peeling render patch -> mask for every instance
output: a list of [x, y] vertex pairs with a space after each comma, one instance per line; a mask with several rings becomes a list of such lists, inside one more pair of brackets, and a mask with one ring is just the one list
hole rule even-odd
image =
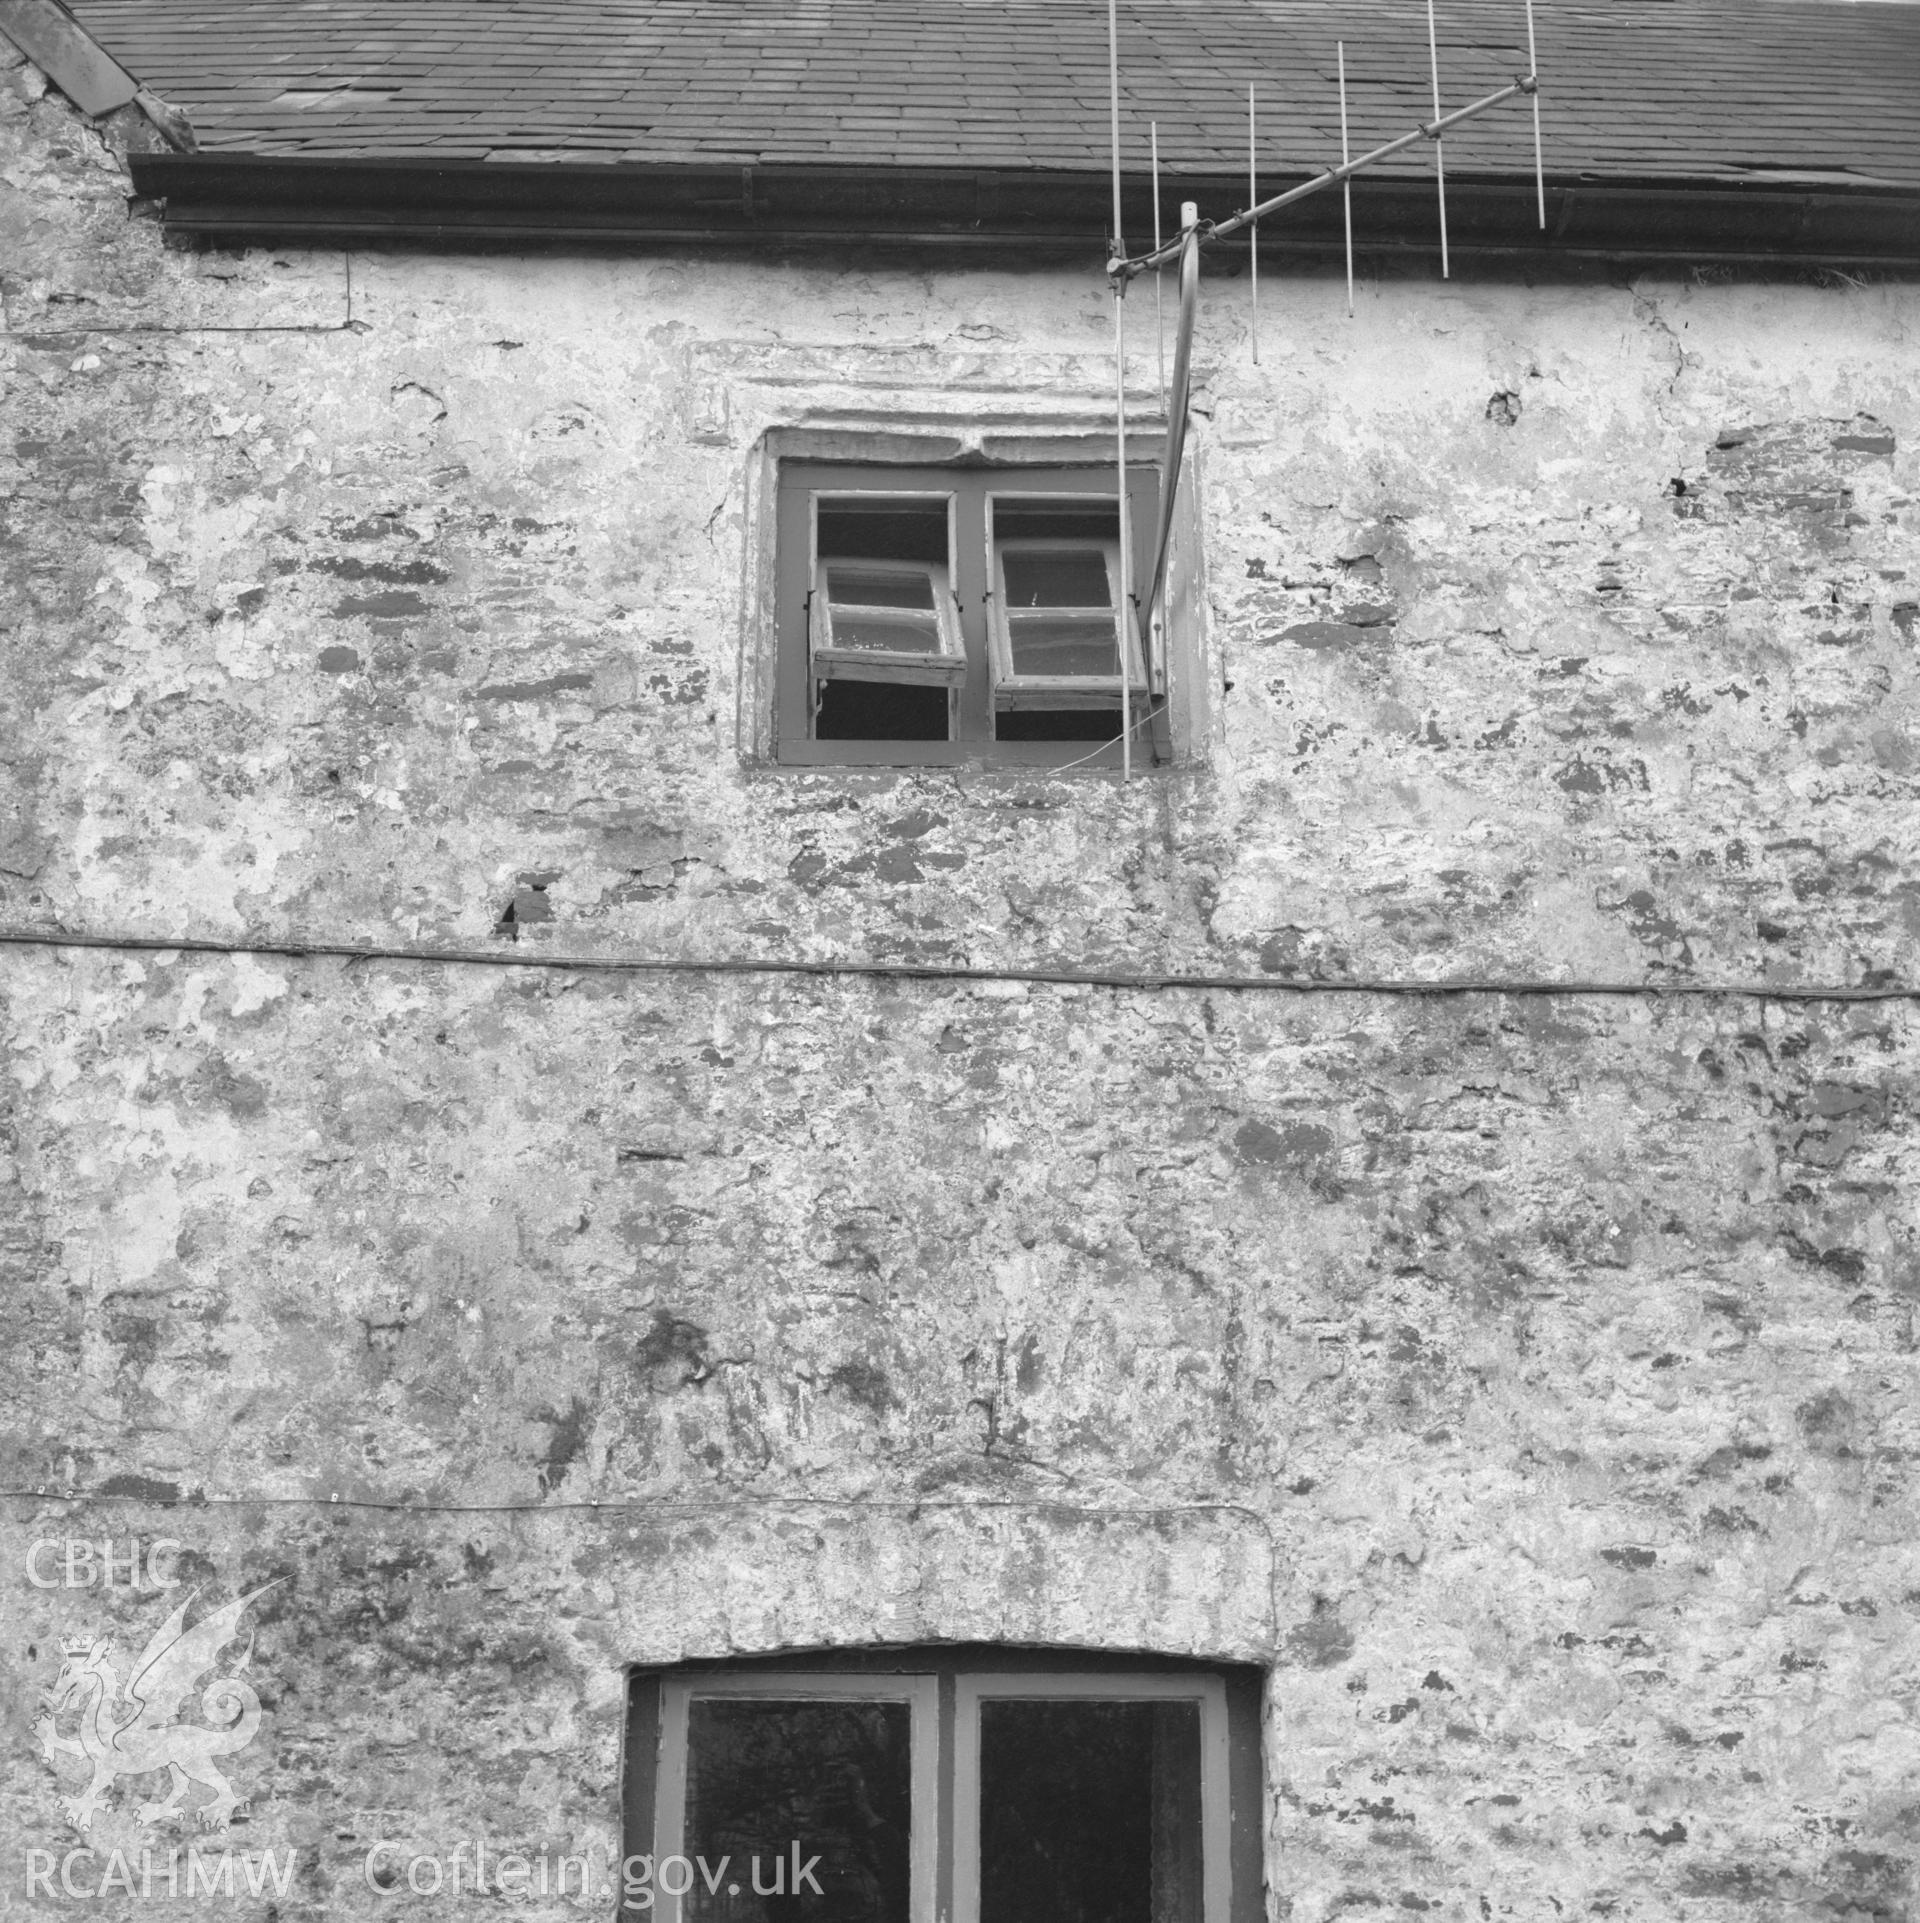
[[478, 699], [506, 702], [532, 702], [573, 689], [590, 688], [593, 684], [593, 676], [578, 671], [556, 674], [539, 681], [495, 684], [478, 689]]

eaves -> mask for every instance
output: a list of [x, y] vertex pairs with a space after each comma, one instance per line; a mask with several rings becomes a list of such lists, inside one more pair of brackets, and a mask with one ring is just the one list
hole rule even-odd
[[[1111, 215], [1109, 177], [1086, 169], [977, 170], [948, 167], [515, 162], [469, 159], [294, 157], [207, 153], [134, 156], [135, 191], [162, 202], [168, 230], [220, 242], [664, 245], [705, 244], [783, 249], [885, 243], [963, 250], [998, 244], [1083, 265], [1104, 258]], [[1548, 175], [1546, 229], [1539, 228], [1532, 177], [1448, 172], [1451, 250], [1464, 258], [1778, 264], [1920, 268], [1920, 187], [1844, 177]], [[1353, 183], [1356, 242], [1367, 254], [1430, 251], [1436, 243], [1431, 176], [1403, 173], [1364, 176]], [[1341, 197], [1330, 192], [1300, 202], [1260, 231], [1263, 255], [1319, 258], [1342, 248]], [[1244, 178], [1188, 174], [1161, 180], [1166, 210], [1193, 199], [1204, 216], [1222, 217], [1245, 203]], [[1151, 186], [1141, 175], [1125, 181], [1122, 211], [1135, 247], [1152, 234]], [[1277, 173], [1261, 182], [1269, 194], [1289, 184]]]

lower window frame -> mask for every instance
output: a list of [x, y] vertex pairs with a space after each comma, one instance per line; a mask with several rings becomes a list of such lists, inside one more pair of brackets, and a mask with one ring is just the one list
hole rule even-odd
[[1202, 1923], [1231, 1923], [1231, 1822], [1225, 1689], [1219, 1677], [1204, 1675], [1025, 1670], [956, 1675], [953, 1731], [951, 1861], [953, 1923], [980, 1923], [981, 1709], [987, 1701], [1195, 1701], [1200, 1713], [1202, 1892]]
[[938, 1682], [932, 1675], [903, 1674], [893, 1680], [817, 1671], [738, 1671], [702, 1677], [675, 1676], [662, 1679], [659, 1730], [659, 1759], [654, 1813], [655, 1861], [683, 1853], [690, 1714], [694, 1697], [730, 1697], [782, 1701], [859, 1700], [906, 1703], [909, 1709], [912, 1755], [910, 1800], [909, 1867], [913, 1923], [934, 1923], [938, 1876], [940, 1750]]
[[[949, 1644], [921, 1648], [783, 1652], [776, 1657], [720, 1660], [629, 1671], [624, 1778], [623, 1858], [666, 1859], [683, 1843], [690, 1704], [699, 1696], [906, 1701], [913, 1744], [910, 1851], [911, 1923], [979, 1923], [980, 1705], [992, 1700], [1193, 1700], [1199, 1705], [1203, 1923], [1264, 1923], [1262, 1728], [1265, 1675], [1252, 1665], [1130, 1653]], [[681, 1923], [680, 1905], [656, 1901], [649, 1912], [627, 1903], [623, 1887], [618, 1915], [654, 1923]], [[922, 1824], [922, 1809], [932, 1811], [931, 1845]]]

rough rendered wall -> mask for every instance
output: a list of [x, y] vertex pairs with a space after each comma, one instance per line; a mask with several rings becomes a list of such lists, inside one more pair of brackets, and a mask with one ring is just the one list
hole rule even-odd
[[[251, 1591], [263, 1733], [233, 1770], [253, 1807], [228, 1840], [301, 1851], [280, 1916], [471, 1915], [471, 1901], [373, 1894], [359, 1870], [373, 1840], [614, 1849], [624, 1665], [741, 1650], [956, 1638], [1201, 1653], [1271, 1666], [1265, 1828], [1274, 1914], [1858, 1923], [1912, 1916], [1920, 1805], [1913, 1118], [1920, 1036], [1906, 1002], [1288, 992], [1301, 976], [1876, 984], [1916, 980], [1914, 288], [1811, 283], [1373, 284], [1349, 325], [1329, 284], [1282, 280], [1256, 370], [1232, 284], [1210, 287], [1202, 450], [1215, 724], [1192, 769], [1140, 779], [766, 772], [738, 755], [748, 458], [766, 427], [856, 414], [1098, 418], [1106, 311], [1096, 275], [916, 262], [166, 252], [95, 138], [18, 64], [0, 75], [1, 921], [40, 928], [693, 957], [794, 955], [1199, 969], [1269, 976], [1268, 994], [527, 970], [1, 948], [5, 1487], [0, 1519], [0, 1878], [25, 1913], [198, 1914], [187, 1904], [24, 1895], [21, 1851], [81, 1844], [29, 1726], [65, 1636], [110, 1631], [123, 1666], [169, 1609], [172, 1591], [31, 1586], [34, 1542], [169, 1537], [211, 1601]], [[130, 1780], [83, 1840], [137, 1847]]]

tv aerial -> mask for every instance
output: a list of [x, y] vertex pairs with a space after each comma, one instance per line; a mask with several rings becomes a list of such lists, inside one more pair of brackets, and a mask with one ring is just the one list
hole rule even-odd
[[[1179, 231], [1170, 239], [1161, 238], [1157, 122], [1149, 130], [1155, 236], [1150, 250], [1129, 256], [1123, 238], [1117, 0], [1107, 0], [1113, 231], [1106, 271], [1113, 293], [1115, 341], [1115, 403], [1121, 580], [1143, 632], [1143, 654], [1152, 684], [1164, 687], [1166, 667], [1161, 641], [1168, 552], [1188, 423], [1192, 344], [1199, 307], [1200, 251], [1247, 230], [1251, 253], [1249, 282], [1253, 360], [1258, 364], [1258, 223], [1336, 184], [1342, 189], [1348, 312], [1355, 311], [1351, 179], [1424, 141], [1433, 146], [1442, 279], [1450, 277], [1444, 150], [1446, 132], [1518, 98], [1531, 102], [1538, 223], [1545, 231], [1546, 209], [1533, 0], [1524, 0], [1528, 71], [1451, 114], [1442, 111], [1434, 0], [1425, 5], [1434, 118], [1354, 158], [1350, 153], [1345, 42], [1336, 42], [1342, 160], [1296, 186], [1263, 200], [1257, 198], [1257, 99], [1255, 86], [1248, 86], [1248, 206], [1219, 221], [1202, 220], [1196, 202], [1181, 203]], [[1178, 265], [1179, 299], [1172, 381], [1161, 380], [1168, 410], [1161, 493], [1153, 562], [1144, 599], [1131, 597], [1133, 573], [1126, 497], [1125, 294], [1135, 278], [1155, 274], [1157, 321], [1161, 269]], [[1122, 779], [1131, 772], [1129, 700], [1122, 649]], [[1164, 353], [1164, 324], [1155, 329]]]

